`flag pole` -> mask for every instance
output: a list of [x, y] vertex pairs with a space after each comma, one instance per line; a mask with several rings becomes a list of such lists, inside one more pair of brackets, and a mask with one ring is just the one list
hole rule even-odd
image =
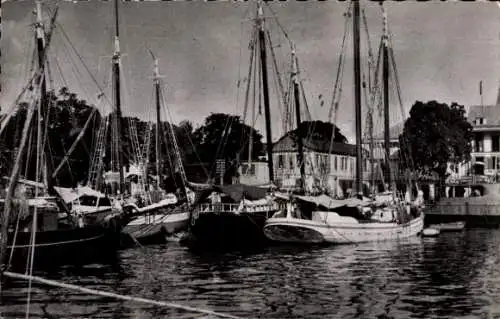
[[482, 79], [479, 83], [479, 90], [480, 98], [481, 106], [485, 105], [483, 103], [483, 83]]

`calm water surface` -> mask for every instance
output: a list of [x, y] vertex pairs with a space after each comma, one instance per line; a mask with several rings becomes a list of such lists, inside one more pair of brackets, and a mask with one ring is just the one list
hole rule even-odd
[[[79, 269], [66, 268], [43, 276], [86, 287], [209, 309], [248, 318], [500, 318], [500, 230], [470, 230], [463, 233], [448, 233], [434, 239], [415, 238], [404, 242], [350, 246], [305, 248], [295, 247], [272, 247], [263, 252], [251, 254], [231, 253], [194, 253], [175, 243], [162, 247], [150, 247], [121, 251], [115, 265], [94, 265]], [[210, 318], [209, 316], [122, 301], [34, 284], [32, 289], [31, 318]], [[3, 304], [0, 308], [2, 318], [25, 318], [27, 282], [14, 282], [3, 294]]]

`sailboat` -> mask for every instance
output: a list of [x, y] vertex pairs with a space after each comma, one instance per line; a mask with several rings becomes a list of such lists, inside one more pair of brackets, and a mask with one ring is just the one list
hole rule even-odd
[[[362, 177], [361, 94], [360, 37], [360, 8], [359, 1], [353, 1], [354, 76], [355, 86], [356, 159], [356, 192], [357, 197], [340, 200], [335, 200], [326, 195], [318, 196], [289, 196], [284, 216], [274, 216], [266, 221], [264, 228], [264, 232], [267, 238], [275, 242], [314, 244], [345, 244], [391, 240], [415, 236], [423, 231], [424, 217], [422, 212], [423, 198], [419, 192], [420, 197], [413, 202], [397, 200], [394, 195], [390, 201], [382, 200], [380, 196], [373, 199], [364, 197], [362, 189]], [[299, 207], [299, 201], [307, 202], [325, 210], [313, 210], [306, 214]], [[389, 63], [387, 58], [388, 52], [386, 19], [384, 19], [384, 64]], [[384, 104], [386, 111], [388, 108], [388, 99], [387, 90], [384, 90]], [[384, 71], [384, 80], [387, 79], [388, 74]], [[384, 81], [385, 88], [387, 88], [388, 81]], [[388, 65], [384, 65], [384, 70], [388, 70]], [[389, 114], [385, 113], [386, 119]]]
[[138, 217], [133, 219], [124, 227], [123, 232], [131, 236], [141, 244], [158, 244], [165, 243], [167, 236], [176, 234], [187, 229], [189, 221], [188, 205], [190, 204], [190, 191], [187, 185], [187, 179], [183, 169], [175, 134], [170, 123], [169, 125], [178, 164], [184, 185], [185, 195], [184, 201], [181, 203], [175, 194], [167, 194], [160, 188], [161, 182], [161, 138], [162, 134], [161, 129], [162, 125], [161, 118], [161, 84], [158, 64], [158, 60], [150, 49], [154, 62], [154, 81], [156, 104], [156, 128], [155, 132], [156, 166], [156, 184], [155, 190], [161, 194], [157, 201], [151, 200], [151, 196], [144, 196], [145, 204], [140, 207], [134, 203], [127, 203], [122, 206], [126, 213], [132, 213]]
[[[262, 4], [258, 0], [257, 5], [257, 15], [250, 44], [250, 58], [249, 75], [254, 70], [260, 70], [261, 79], [257, 79], [262, 87], [264, 110], [266, 125], [267, 153], [268, 169], [270, 183], [266, 185], [248, 185], [240, 183], [227, 185], [213, 185], [202, 187], [196, 195], [194, 204], [190, 212], [189, 235], [181, 241], [191, 247], [208, 247], [224, 249], [253, 249], [267, 244], [267, 240], [262, 231], [265, 220], [277, 212], [279, 208], [274, 198], [272, 155], [272, 141], [269, 97], [267, 71], [267, 54], [268, 46], [266, 42], [268, 38], [265, 27]], [[223, 175], [224, 168], [221, 163], [218, 168], [220, 174]], [[260, 65], [252, 62], [260, 59]], [[250, 89], [247, 85], [247, 94]]]
[[[3, 269], [22, 269], [28, 265], [30, 269], [45, 266], [52, 267], [58, 264], [89, 263], [113, 256], [119, 247], [121, 227], [121, 214], [110, 213], [98, 223], [88, 224], [83, 223], [82, 219], [68, 211], [58, 197], [52, 195], [55, 180], [51, 178], [51, 166], [47, 164], [50, 158], [50, 153], [44, 132], [49, 124], [48, 111], [50, 107], [47, 101], [47, 56], [54, 25], [57, 15], [57, 8], [52, 16], [48, 32], [45, 32], [40, 1], [36, 1], [36, 10], [35, 39], [38, 64], [36, 70], [16, 102], [26, 93], [29, 102], [20, 140], [12, 170], [8, 179], [8, 186], [5, 197], [1, 202], [3, 213], [2, 217], [0, 243], [0, 264]], [[21, 171], [26, 166], [35, 171], [35, 180], [28, 183], [20, 179]], [[0, 135], [11, 118], [10, 114], [2, 119]], [[35, 187], [34, 194], [25, 191], [24, 184], [30, 184]], [[32, 147], [32, 141], [36, 141], [36, 147]]]

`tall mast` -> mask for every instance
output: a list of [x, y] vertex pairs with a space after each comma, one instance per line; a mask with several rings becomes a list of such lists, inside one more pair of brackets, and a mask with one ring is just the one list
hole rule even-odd
[[154, 60], [154, 81], [156, 101], [156, 135], [155, 139], [156, 147], [156, 171], [158, 176], [157, 183], [157, 187], [160, 188], [161, 165], [160, 160], [160, 148], [161, 118], [160, 95], [160, 80], [158, 63], [158, 59], [154, 55], [150, 50], [150, 52]]
[[297, 134], [298, 158], [297, 158], [300, 170], [301, 179], [300, 180], [300, 184], [301, 190], [304, 190], [303, 186], [305, 182], [305, 172], [304, 157], [302, 136], [300, 128], [301, 121], [300, 104], [299, 86], [298, 75], [298, 70], [296, 53], [294, 44], [292, 44], [292, 79], [294, 92], [295, 112], [296, 116]]
[[355, 0], [353, 2], [353, 31], [354, 53], [354, 82], [355, 104], [355, 114], [356, 148], [356, 189], [358, 197], [362, 196], [362, 181], [363, 177], [362, 166], [362, 134], [361, 129], [362, 125], [361, 120], [361, 97], [360, 56], [360, 12], [359, 1]]
[[118, 0], [115, 0], [115, 50], [114, 54], [112, 58], [113, 68], [114, 87], [115, 99], [115, 103], [116, 111], [115, 120], [117, 132], [116, 133], [117, 142], [115, 145], [117, 146], [118, 164], [120, 183], [119, 188], [120, 194], [124, 194], [124, 187], [123, 160], [123, 153], [120, 149], [122, 145], [121, 141], [122, 137], [121, 130], [122, 119], [120, 85], [120, 57], [119, 34], [119, 25]]
[[[375, 182], [374, 167], [375, 169], [374, 151], [373, 120], [373, 108], [370, 108], [368, 112], [369, 112], [368, 116], [369, 126], [368, 124], [369, 132], [369, 141], [370, 163], [370, 174], [371, 176], [370, 181], [371, 189], [371, 193], [374, 194], [376, 189], [375, 186]], [[371, 90], [368, 91], [371, 92]]]
[[266, 48], [264, 26], [263, 10], [260, 1], [258, 3], [257, 23], [259, 27], [259, 41], [261, 64], [263, 91], [265, 114], [266, 129], [267, 149], [268, 162], [269, 178], [270, 183], [274, 183], [274, 171], [273, 167], [272, 146], [271, 120], [270, 115], [269, 90], [268, 89], [267, 67], [266, 58]]
[[381, 4], [383, 12], [383, 68], [382, 72], [383, 82], [383, 91], [384, 99], [383, 97], [384, 111], [384, 143], [386, 164], [387, 168], [385, 177], [390, 191], [392, 188], [392, 180], [390, 161], [390, 128], [389, 105], [389, 55], [387, 25], [387, 16], [382, 3]]
[[[23, 158], [26, 154], [26, 150], [28, 142], [29, 133], [35, 111], [37, 101], [34, 101], [28, 108], [27, 113], [22, 132], [22, 136], [19, 144], [19, 148], [10, 177], [3, 207], [3, 213], [0, 222], [0, 277], [4, 269], [8, 242], [8, 234], [10, 215], [12, 207], [12, 201], [14, 197], [19, 175], [22, 168], [21, 166]], [[35, 91], [40, 90], [41, 97], [44, 98], [42, 89], [46, 90], [44, 78], [43, 67], [45, 59], [44, 51], [44, 34], [42, 28], [41, 2], [37, 1], [36, 6], [37, 14], [36, 33], [38, 60], [39, 65], [37, 71], [41, 73], [35, 79]], [[39, 103], [43, 103], [42, 99]], [[40, 49], [42, 50], [40, 55]]]
[[[38, 67], [41, 71], [40, 84], [40, 113], [42, 118], [39, 118], [38, 121], [41, 121], [37, 134], [44, 137], [48, 119], [46, 118], [48, 106], [47, 93], [44, 62], [45, 44], [45, 36], [43, 28], [43, 21], [41, 5], [41, 0], [36, 0], [36, 18], [35, 31], [37, 54]], [[48, 145], [44, 142], [45, 146], [43, 152], [45, 157], [44, 164], [44, 174], [45, 184], [49, 192], [51, 192], [53, 186], [50, 169], [51, 168], [49, 158], [50, 154]], [[38, 182], [38, 176], [36, 176], [34, 180]]]

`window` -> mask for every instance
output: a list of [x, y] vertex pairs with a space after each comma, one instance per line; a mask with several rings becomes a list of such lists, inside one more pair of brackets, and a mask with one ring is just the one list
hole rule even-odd
[[340, 165], [340, 169], [344, 171], [347, 170], [348, 170], [348, 161], [347, 157], [342, 156], [340, 159], [341, 161]]
[[321, 159], [320, 160], [319, 167], [320, 173], [325, 173], [325, 174], [329, 172], [329, 170], [328, 155], [324, 155], [322, 154], [317, 156]]
[[477, 146], [477, 151], [479, 152], [483, 152], [484, 150], [484, 145], [482, 140], [480, 141], [478, 141]]
[[288, 155], [289, 165], [289, 169], [292, 170], [294, 169], [294, 155], [293, 157], [291, 153], [289, 157]]
[[494, 164], [493, 159], [495, 159], [489, 156], [488, 155], [485, 159], [485, 168], [488, 169], [492, 169], [494, 167], [493, 164], [493, 162]]
[[98, 206], [111, 206], [111, 202], [110, 202], [109, 198], [105, 197], [101, 197], [98, 202]]
[[481, 125], [486, 124], [486, 119], [481, 117], [476, 117], [474, 123], [477, 125]]
[[495, 152], [499, 152], [500, 150], [500, 137], [497, 135], [493, 135], [492, 138], [492, 151]]
[[243, 174], [248, 175], [255, 175], [255, 164], [247, 165], [249, 164], [242, 164], [242, 170]]
[[475, 138], [474, 139], [475, 148], [474, 151], [477, 152], [483, 152], [483, 135], [481, 134], [476, 134]]
[[278, 155], [278, 168], [284, 168], [284, 156], [282, 155]]
[[334, 169], [337, 170], [338, 168], [337, 161], [337, 157], [335, 154], [334, 159]]

